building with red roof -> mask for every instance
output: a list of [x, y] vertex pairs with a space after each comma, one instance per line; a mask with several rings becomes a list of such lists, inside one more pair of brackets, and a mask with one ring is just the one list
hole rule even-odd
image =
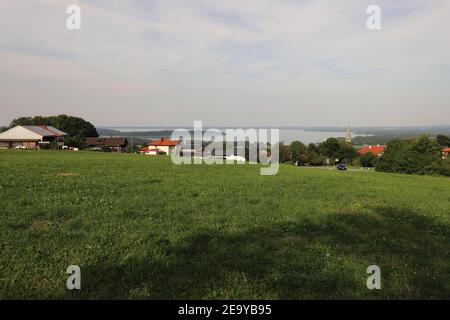
[[378, 146], [367, 145], [360, 149], [358, 152], [362, 155], [370, 152], [371, 153], [377, 156], [382, 156], [385, 150], [385, 148], [384, 146], [376, 145]]
[[445, 156], [445, 158], [449, 156], [450, 152], [450, 147], [445, 147], [443, 148], [442, 149], [442, 154], [444, 158]]
[[140, 153], [149, 155], [166, 154], [166, 155], [170, 154], [171, 150], [177, 146], [180, 142], [181, 141], [172, 140], [167, 138], [161, 137], [160, 139], [151, 141], [144, 147], [140, 149]]

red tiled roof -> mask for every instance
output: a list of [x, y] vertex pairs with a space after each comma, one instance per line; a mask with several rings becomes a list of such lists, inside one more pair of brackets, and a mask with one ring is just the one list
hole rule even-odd
[[442, 152], [445, 153], [450, 153], [450, 147], [444, 147], [446, 148], [442, 148]]
[[385, 149], [385, 147], [383, 146], [374, 146], [368, 145], [370, 146], [365, 146], [361, 149], [358, 151], [361, 155], [370, 152], [376, 155], [380, 155], [380, 154], [384, 153]]
[[150, 141], [148, 144], [150, 146], [175, 146], [179, 144], [181, 142], [177, 141], [176, 141], [165, 138], [162, 137], [161, 139], [157, 140]]

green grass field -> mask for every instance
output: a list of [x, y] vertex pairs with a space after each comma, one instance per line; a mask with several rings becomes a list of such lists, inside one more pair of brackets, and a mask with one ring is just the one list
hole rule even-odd
[[[450, 298], [450, 178], [386, 174], [371, 172], [342, 172], [313, 169], [282, 165], [277, 176], [260, 176], [257, 165], [174, 166], [168, 157], [154, 157], [126, 154], [26, 151], [0, 151], [0, 298], [103, 299], [115, 298], [174, 299], [267, 299], [358, 298], [369, 299], [402, 298]], [[366, 268], [373, 264], [381, 266], [382, 290], [368, 290], [366, 286]], [[80, 265], [82, 290], [69, 291], [66, 287], [68, 265]]]

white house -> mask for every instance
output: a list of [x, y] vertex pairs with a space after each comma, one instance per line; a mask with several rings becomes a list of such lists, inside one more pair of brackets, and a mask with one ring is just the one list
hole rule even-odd
[[154, 155], [160, 154], [164, 154], [169, 155], [173, 149], [174, 148], [180, 143], [180, 141], [176, 141], [161, 137], [160, 139], [151, 141], [144, 147], [140, 149], [141, 154]]
[[45, 145], [48, 145], [52, 142], [56, 142], [60, 148], [64, 145], [64, 137], [68, 134], [51, 126], [17, 126], [0, 134], [0, 148], [4, 149], [9, 148], [38, 149], [39, 149]]

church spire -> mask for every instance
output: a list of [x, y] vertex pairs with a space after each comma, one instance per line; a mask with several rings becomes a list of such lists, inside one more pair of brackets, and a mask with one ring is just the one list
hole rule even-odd
[[352, 145], [352, 133], [350, 125], [348, 125], [347, 129], [346, 136], [345, 140], [348, 145]]

